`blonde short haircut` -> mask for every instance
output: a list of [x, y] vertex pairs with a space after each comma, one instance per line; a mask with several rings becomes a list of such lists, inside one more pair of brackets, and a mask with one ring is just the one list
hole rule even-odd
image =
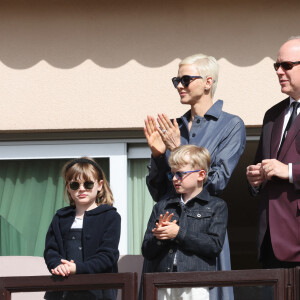
[[211, 93], [212, 97], [214, 96], [216, 89], [218, 81], [219, 66], [217, 61], [214, 57], [205, 55], [206, 54], [195, 54], [184, 59], [179, 63], [179, 67], [182, 65], [191, 64], [195, 64], [199, 72], [200, 76], [204, 77], [202, 78], [212, 77], [213, 81], [213, 83], [211, 89]]
[[172, 169], [176, 169], [182, 167], [187, 164], [190, 164], [193, 169], [202, 169], [206, 172], [206, 176], [203, 182], [205, 182], [207, 179], [208, 172], [210, 167], [211, 159], [209, 152], [206, 148], [202, 147], [198, 147], [194, 145], [183, 145], [176, 148], [176, 149], [172, 151], [168, 161], [169, 165]]

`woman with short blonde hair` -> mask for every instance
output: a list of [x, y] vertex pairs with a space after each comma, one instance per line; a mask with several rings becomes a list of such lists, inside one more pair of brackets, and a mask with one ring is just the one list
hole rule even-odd
[[[144, 133], [152, 154], [149, 169], [149, 173], [146, 180], [149, 191], [156, 202], [170, 198], [174, 195], [175, 191], [167, 176], [170, 169], [168, 161], [171, 151], [181, 145], [190, 144], [207, 148], [211, 157], [211, 164], [204, 188], [212, 195], [219, 195], [225, 188], [234, 170], [245, 147], [246, 136], [244, 123], [238, 116], [222, 111], [223, 104], [222, 100], [213, 101], [218, 79], [218, 73], [219, 67], [217, 61], [214, 57], [202, 54], [195, 54], [184, 59], [180, 62], [177, 76], [172, 78], [172, 82], [179, 95], [181, 103], [191, 108], [184, 115], [171, 121], [167, 115], [160, 113], [155, 120], [153, 116], [147, 116], [145, 122]], [[225, 244], [217, 262], [217, 270], [230, 270], [230, 256], [228, 239], [226, 235]], [[228, 300], [233, 296], [232, 290], [223, 288], [222, 292], [229, 293]]]

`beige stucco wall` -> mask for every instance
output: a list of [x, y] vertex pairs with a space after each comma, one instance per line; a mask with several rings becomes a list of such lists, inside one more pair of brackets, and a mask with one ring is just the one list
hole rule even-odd
[[215, 97], [224, 99], [227, 111], [241, 116], [247, 125], [259, 125], [267, 108], [283, 98], [272, 65], [279, 47], [289, 36], [300, 34], [300, 1], [176, 1], [170, 1], [72, 0], [50, 0], [36, 1], [0, 0], [0, 112], [0, 131], [15, 130], [34, 130], [132, 128], [141, 128], [146, 115], [166, 111], [172, 118], [181, 114], [188, 109], [180, 104], [176, 90], [172, 86], [170, 78], [176, 75], [179, 60], [192, 54], [201, 52], [215, 56], [221, 65], [219, 84]]

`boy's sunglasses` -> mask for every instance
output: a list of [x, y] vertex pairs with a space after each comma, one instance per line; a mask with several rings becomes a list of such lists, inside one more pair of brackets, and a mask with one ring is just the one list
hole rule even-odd
[[183, 87], [187, 88], [192, 80], [197, 79], [201, 79], [204, 77], [198, 76], [193, 76], [185, 75], [181, 77], [173, 77], [172, 80], [174, 86], [176, 89], [178, 85], [181, 81], [181, 83], [183, 86]]
[[198, 172], [202, 171], [200, 170], [194, 170], [192, 171], [186, 171], [184, 172], [178, 171], [174, 173], [175, 172], [169, 172], [168, 175], [168, 179], [171, 181], [173, 181], [173, 177], [175, 176], [177, 180], [182, 180], [184, 174]]
[[282, 69], [285, 70], [290, 70], [296, 65], [300, 64], [300, 61], [296, 61], [294, 62], [290, 61], [287, 61], [283, 62], [278, 62], [274, 63], [274, 68], [276, 72], [279, 69], [280, 65]]
[[[73, 181], [69, 183], [70, 189], [74, 190], [74, 191], [79, 189], [80, 187], [80, 183], [76, 181]], [[83, 184], [84, 188], [88, 190], [88, 189], [92, 189], [94, 186], [94, 182], [92, 181], [85, 181]]]

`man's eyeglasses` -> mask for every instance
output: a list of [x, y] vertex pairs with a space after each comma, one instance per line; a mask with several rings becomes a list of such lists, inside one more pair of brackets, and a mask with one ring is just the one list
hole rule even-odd
[[182, 180], [184, 174], [192, 173], [197, 172], [203, 171], [201, 170], [194, 170], [192, 171], [186, 171], [184, 172], [178, 171], [174, 173], [175, 172], [169, 172], [168, 175], [168, 179], [171, 181], [173, 181], [173, 177], [175, 176], [177, 180]]
[[296, 61], [294, 62], [290, 61], [287, 61], [283, 62], [278, 62], [274, 63], [274, 68], [276, 72], [279, 69], [280, 65], [282, 69], [285, 70], [290, 70], [296, 65], [300, 64], [300, 61]]
[[181, 77], [173, 77], [172, 80], [174, 86], [176, 89], [178, 85], [181, 81], [181, 83], [185, 88], [189, 86], [190, 82], [195, 79], [201, 79], [204, 77], [198, 76], [193, 76], [185, 75]]
[[[80, 187], [80, 183], [76, 181], [73, 181], [69, 183], [70, 189], [74, 190], [75, 191], [79, 189]], [[84, 188], [88, 190], [88, 189], [92, 189], [94, 186], [94, 182], [92, 181], [85, 181], [83, 184]]]

